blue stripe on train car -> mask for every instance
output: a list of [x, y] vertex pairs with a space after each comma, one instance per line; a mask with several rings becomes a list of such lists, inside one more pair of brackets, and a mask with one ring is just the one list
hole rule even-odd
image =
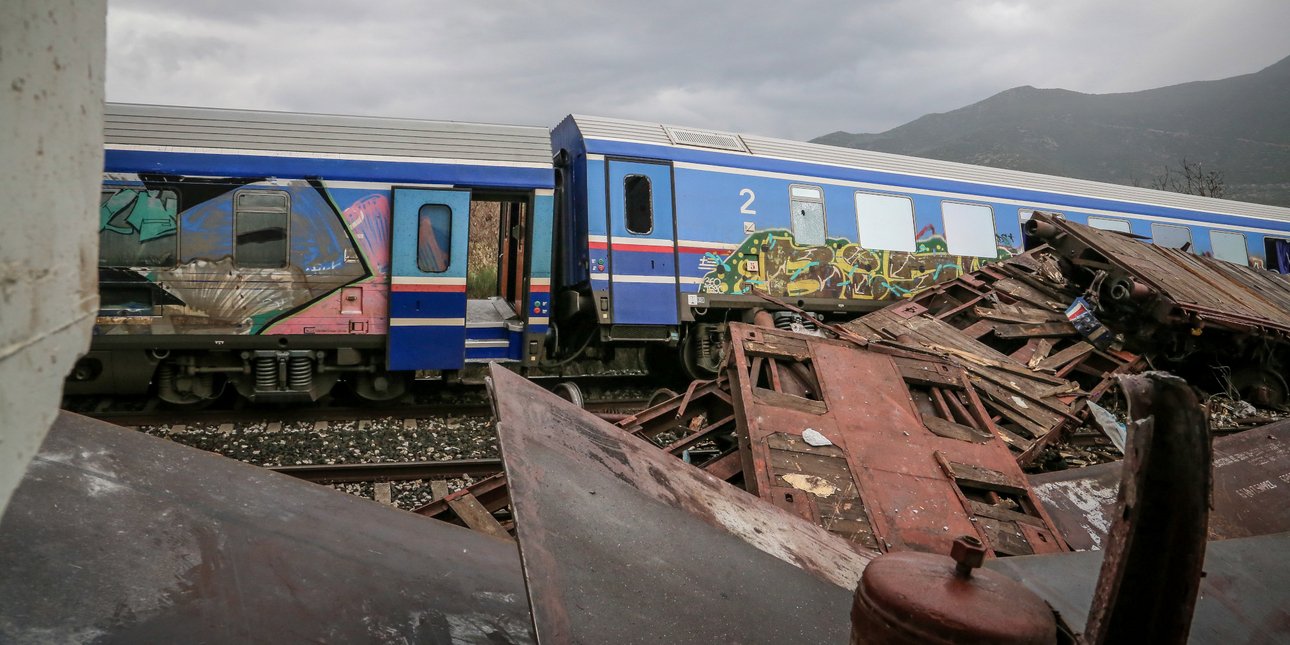
[[[462, 348], [465, 342], [465, 329], [459, 326], [401, 325], [389, 327], [389, 342], [398, 344], [401, 348], [397, 361], [391, 365], [391, 369], [418, 369], [418, 366], [431, 365], [460, 365], [462, 356]], [[431, 338], [433, 342], [425, 342], [426, 338]]]

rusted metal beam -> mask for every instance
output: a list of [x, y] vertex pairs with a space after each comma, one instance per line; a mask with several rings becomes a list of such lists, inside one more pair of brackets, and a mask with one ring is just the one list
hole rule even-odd
[[1119, 512], [1112, 524], [1085, 634], [1088, 643], [1185, 643], [1188, 635], [1203, 568], [1209, 504], [1211, 451], [1207, 418], [1193, 391], [1184, 380], [1157, 371], [1119, 379], [1129, 404], [1130, 425], [1118, 499]]

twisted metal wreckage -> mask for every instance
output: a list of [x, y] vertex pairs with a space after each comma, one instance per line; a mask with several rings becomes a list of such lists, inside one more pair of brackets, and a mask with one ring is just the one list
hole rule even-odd
[[[38, 456], [0, 529], [0, 566], [17, 573], [0, 582], [0, 640], [81, 635], [108, 640], [162, 639], [201, 630], [215, 642], [247, 639], [504, 642], [1125, 642], [1274, 642], [1290, 636], [1289, 506], [1290, 420], [1218, 436], [1196, 392], [1224, 390], [1270, 409], [1285, 409], [1283, 369], [1290, 346], [1290, 280], [1037, 214], [1026, 227], [1037, 248], [840, 326], [804, 317], [795, 330], [776, 329], [767, 316], [730, 327], [724, 375], [613, 424], [495, 366], [490, 379], [505, 470], [417, 511], [446, 522], [430, 522], [197, 451], [65, 415]], [[1067, 444], [1090, 434], [1122, 448], [1122, 460], [1049, 472]], [[1122, 426], [1099, 405], [1121, 396], [1128, 409]]]

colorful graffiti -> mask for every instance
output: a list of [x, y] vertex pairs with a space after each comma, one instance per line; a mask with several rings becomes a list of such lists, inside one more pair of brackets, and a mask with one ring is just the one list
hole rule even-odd
[[178, 205], [177, 195], [172, 191], [127, 188], [103, 191], [100, 210], [100, 266], [152, 266], [173, 264], [175, 260]]
[[[758, 290], [772, 295], [845, 299], [886, 300], [905, 298], [936, 283], [947, 281], [980, 268], [981, 264], [996, 259], [949, 255], [944, 238], [927, 229], [917, 242], [915, 252], [872, 250], [844, 238], [829, 238], [823, 246], [799, 246], [788, 230], [759, 231], [745, 239], [739, 248], [723, 257], [709, 252], [700, 264], [711, 269], [704, 277], [700, 290], [707, 293], [743, 294]], [[999, 239], [997, 259], [1004, 259], [1018, 253], [1009, 239]]]
[[[101, 309], [96, 334], [240, 334], [281, 333], [364, 333], [385, 323], [383, 274], [388, 270], [388, 199], [373, 194], [341, 211], [320, 183], [297, 180], [258, 185], [235, 179], [192, 181], [170, 178], [141, 178], [142, 186], [105, 187], [101, 204]], [[283, 245], [283, 267], [240, 266], [234, 237], [236, 194], [242, 190], [272, 191], [289, 195], [290, 242]], [[353, 287], [342, 300], [341, 291]]]

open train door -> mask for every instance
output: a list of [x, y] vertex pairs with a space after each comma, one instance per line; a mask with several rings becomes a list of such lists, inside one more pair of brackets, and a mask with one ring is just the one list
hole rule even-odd
[[671, 170], [668, 164], [610, 160], [608, 166], [610, 280], [613, 317], [616, 324], [674, 325], [678, 323], [677, 276]]
[[466, 302], [466, 272], [471, 191], [393, 188], [393, 221], [387, 365], [389, 370], [437, 370], [460, 369], [464, 362]]

